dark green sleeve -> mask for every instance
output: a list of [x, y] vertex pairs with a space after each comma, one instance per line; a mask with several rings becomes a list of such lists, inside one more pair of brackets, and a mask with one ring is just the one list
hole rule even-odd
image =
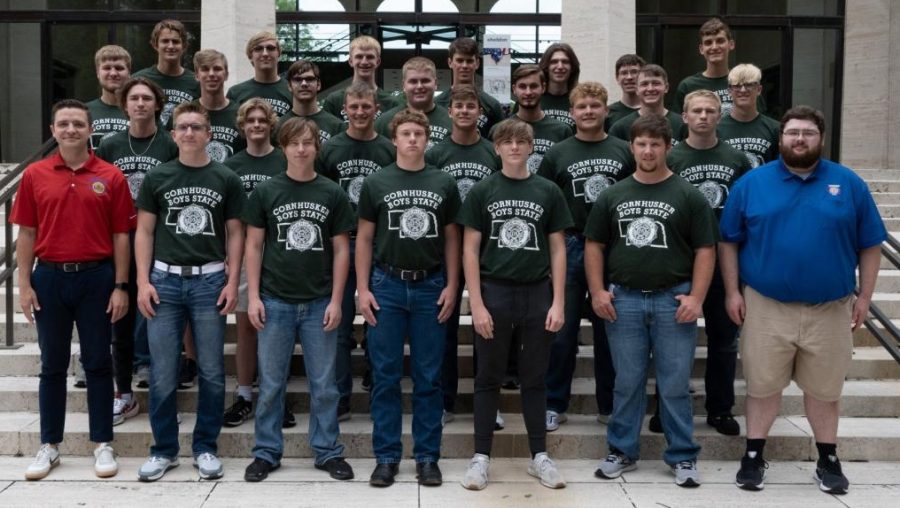
[[332, 191], [333, 198], [332, 201], [332, 222], [331, 233], [332, 237], [345, 232], [356, 230], [356, 218], [346, 194], [338, 187]]
[[370, 181], [367, 177], [363, 182], [363, 183], [360, 193], [359, 200], [357, 204], [357, 213], [359, 217], [373, 223], [377, 223], [378, 219], [378, 210], [376, 205], [372, 201], [370, 187]]
[[448, 176], [447, 191], [445, 200], [444, 225], [454, 224], [462, 204], [456, 183], [452, 176], [448, 174], [443, 173]]
[[101, 159], [108, 162], [113, 163], [108, 158], [110, 155], [104, 148], [109, 145], [109, 142], [105, 143], [101, 140], [100, 144], [95, 150], [95, 155]]
[[389, 131], [389, 123], [394, 114], [390, 114], [385, 113], [378, 117], [375, 122], [374, 126], [376, 131], [381, 135], [391, 140], [391, 137]]
[[340, 116], [340, 112], [343, 100], [339, 100], [341, 95], [342, 91], [335, 91], [328, 95], [325, 99], [322, 107], [326, 111], [336, 116]]
[[562, 191], [558, 187], [553, 186], [551, 196], [552, 201], [551, 214], [548, 221], [548, 233], [553, 233], [574, 227], [574, 222]]
[[224, 216], [225, 220], [240, 218], [246, 202], [246, 195], [239, 177], [234, 172], [229, 170], [226, 180], [226, 198]]
[[688, 198], [690, 200], [691, 222], [691, 246], [695, 249], [715, 244], [720, 238], [718, 224], [714, 211], [700, 192], [691, 186]]
[[267, 225], [267, 221], [266, 212], [263, 205], [263, 199], [262, 195], [266, 192], [260, 192], [258, 187], [249, 197], [242, 215], [242, 221], [248, 225], [256, 227], [261, 229], [265, 229]]
[[605, 244], [609, 244], [611, 239], [610, 220], [608, 213], [607, 192], [602, 192], [591, 209], [583, 232], [585, 237], [594, 241]]
[[456, 222], [462, 226], [469, 227], [478, 231], [482, 231], [482, 222], [481, 217], [484, 206], [481, 189], [485, 188], [485, 181], [484, 180], [475, 184], [467, 195], [465, 207], [461, 207], [456, 217]]
[[148, 173], [140, 187], [140, 190], [135, 204], [137, 208], [156, 215], [159, 215], [159, 204], [156, 202], [154, 194], [154, 181], [152, 171]]
[[623, 122], [624, 118], [618, 121], [610, 128], [608, 133], [610, 135], [628, 142], [628, 134], [626, 126]]
[[555, 183], [559, 183], [556, 180], [557, 175], [556, 158], [556, 152], [555, 148], [559, 145], [553, 145], [547, 152], [542, 159], [537, 172], [537, 175], [545, 178]]
[[687, 83], [683, 79], [677, 87], [674, 95], [671, 110], [680, 115], [683, 111], [683, 107], [684, 99], [687, 94]]

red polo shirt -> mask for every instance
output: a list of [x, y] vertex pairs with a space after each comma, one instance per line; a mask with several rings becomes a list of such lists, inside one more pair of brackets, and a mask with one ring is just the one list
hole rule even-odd
[[113, 253], [112, 234], [129, 232], [134, 223], [134, 208], [127, 182], [119, 169], [92, 154], [82, 168], [72, 171], [57, 152], [47, 158], [29, 165], [24, 172], [9, 220], [17, 225], [36, 228], [34, 252], [39, 259], [52, 262], [85, 262], [110, 258]]

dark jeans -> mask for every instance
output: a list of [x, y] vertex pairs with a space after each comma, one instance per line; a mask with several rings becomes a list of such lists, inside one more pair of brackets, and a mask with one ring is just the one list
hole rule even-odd
[[703, 306], [708, 349], [705, 379], [706, 400], [705, 405], [708, 415], [717, 416], [731, 413], [735, 400], [734, 386], [738, 345], [738, 326], [728, 317], [725, 307], [725, 292], [721, 274], [718, 267], [715, 272]]
[[34, 312], [41, 355], [41, 368], [39, 388], [41, 443], [60, 443], [63, 439], [66, 409], [66, 377], [70, 359], [73, 324], [78, 328], [82, 363], [86, 381], [90, 440], [94, 442], [107, 442], [113, 439], [112, 420], [113, 386], [111, 357], [110, 353], [111, 335], [110, 317], [106, 310], [113, 288], [115, 273], [113, 263], [104, 263], [97, 267], [80, 272], [68, 273], [53, 268], [36, 266], [30, 280], [42, 309]]
[[465, 284], [461, 277], [458, 291], [456, 297], [456, 303], [451, 316], [446, 323], [447, 334], [446, 335], [442, 369], [443, 409], [449, 412], [454, 412], [456, 398], [458, 393], [458, 337], [462, 295]]
[[134, 362], [136, 326], [143, 328], [143, 333], [146, 334], [146, 322], [137, 308], [137, 296], [136, 267], [134, 259], [134, 232], [130, 232], [130, 246], [131, 262], [129, 274], [128, 309], [126, 315], [112, 325], [112, 336], [113, 370], [117, 389], [119, 393], [132, 393], [132, 385]]
[[490, 455], [497, 411], [499, 402], [499, 391], [507, 369], [510, 348], [517, 343], [518, 370], [520, 382], [522, 412], [526, 427], [530, 451], [534, 454], [546, 451], [546, 432], [545, 423], [546, 401], [546, 386], [545, 381], [550, 350], [554, 335], [545, 329], [545, 320], [552, 301], [552, 289], [548, 279], [529, 284], [514, 284], [491, 280], [482, 280], [482, 297], [494, 323], [494, 339], [488, 339], [475, 335], [475, 347], [479, 358], [475, 380], [474, 399], [475, 452]]
[[354, 265], [355, 251], [355, 238], [350, 240], [350, 267], [342, 299], [342, 319], [337, 331], [337, 347], [335, 371], [336, 375], [336, 381], [339, 393], [339, 408], [345, 408], [349, 409], [352, 390], [352, 350], [358, 346], [353, 333], [353, 324], [356, 314], [355, 296], [356, 292], [356, 274]]

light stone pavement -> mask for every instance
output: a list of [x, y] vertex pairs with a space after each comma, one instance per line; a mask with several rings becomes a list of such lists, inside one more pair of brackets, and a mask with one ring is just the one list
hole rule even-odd
[[100, 480], [93, 475], [91, 457], [63, 457], [61, 465], [41, 482], [26, 482], [22, 478], [31, 457], [0, 456], [0, 506], [5, 508], [84, 507], [253, 507], [317, 507], [362, 508], [451, 507], [455, 508], [494, 507], [602, 508], [635, 507], [673, 508], [678, 507], [833, 507], [880, 508], [900, 505], [900, 462], [852, 462], [844, 464], [844, 469], [851, 482], [850, 492], [843, 496], [832, 496], [819, 491], [812, 480], [814, 462], [772, 462], [763, 492], [747, 492], [737, 489], [733, 483], [738, 462], [709, 461], [700, 463], [703, 485], [695, 489], [682, 489], [672, 484], [672, 476], [661, 461], [641, 461], [639, 469], [613, 481], [602, 481], [593, 477], [596, 461], [566, 460], [557, 463], [569, 485], [563, 490], [549, 490], [527, 475], [527, 459], [496, 459], [492, 461], [488, 488], [479, 492], [467, 491], [458, 484], [468, 461], [458, 459], [441, 461], [445, 481], [443, 487], [429, 488], [417, 486], [412, 460], [403, 461], [396, 485], [385, 489], [373, 489], [366, 482], [375, 461], [369, 459], [350, 459], [358, 478], [351, 482], [339, 482], [329, 479], [326, 473], [313, 469], [310, 459], [289, 459], [264, 482], [252, 484], [242, 481], [243, 471], [250, 459], [224, 459], [225, 476], [219, 481], [200, 481], [188, 458], [156, 484], [136, 482], [136, 472], [143, 459], [130, 457], [119, 459], [120, 473], [112, 479]]

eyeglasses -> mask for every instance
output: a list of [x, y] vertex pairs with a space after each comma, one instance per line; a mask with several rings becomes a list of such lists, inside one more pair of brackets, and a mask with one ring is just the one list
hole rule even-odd
[[738, 91], [746, 90], [748, 91], [756, 89], [760, 84], [759, 82], [752, 82], [748, 83], [736, 84], [729, 85], [730, 89]]
[[307, 83], [312, 84], [318, 82], [319, 78], [314, 76], [293, 76], [291, 79], [292, 82], [299, 84]]
[[179, 124], [174, 127], [176, 131], [180, 133], [184, 133], [189, 130], [198, 132], [202, 132], [208, 130], [208, 126], [202, 124], [196, 123], [191, 124]]
[[271, 45], [262, 45], [254, 46], [252, 49], [253, 52], [261, 52], [266, 51], [271, 53], [274, 52], [278, 51], [278, 47], [275, 45], [269, 44]]
[[817, 130], [796, 130], [792, 129], [790, 130], [783, 131], [783, 136], [787, 138], [817, 138], [821, 133]]

